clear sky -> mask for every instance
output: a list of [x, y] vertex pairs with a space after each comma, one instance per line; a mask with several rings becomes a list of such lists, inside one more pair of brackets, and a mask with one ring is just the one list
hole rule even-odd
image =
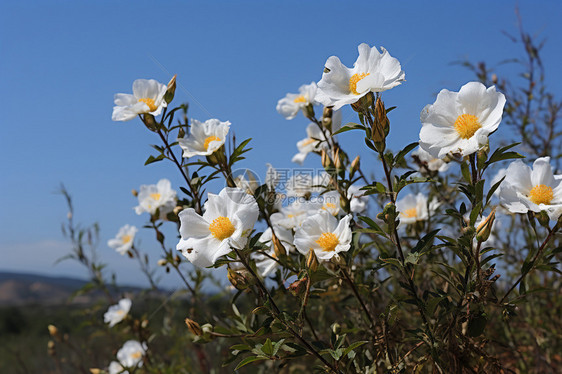
[[[142, 166], [157, 140], [138, 120], [122, 123], [111, 122], [114, 92], [129, 93], [136, 78], [153, 78], [165, 83], [176, 73], [180, 84], [174, 103], [189, 101], [191, 118], [229, 120], [238, 139], [252, 137], [254, 148], [243, 165], [263, 175], [268, 161], [279, 168], [296, 167], [290, 160], [296, 149], [296, 142], [304, 137], [307, 121], [301, 117], [288, 122], [275, 111], [276, 102], [288, 92], [296, 92], [301, 84], [320, 80], [325, 59], [336, 54], [350, 67], [357, 57], [357, 45], [363, 42], [385, 48], [401, 62], [407, 82], [383, 95], [386, 104], [399, 106], [391, 115], [390, 145], [394, 150], [418, 139], [420, 110], [443, 88], [455, 90], [474, 77], [469, 71], [451, 62], [466, 59], [496, 63], [511, 57], [523, 55], [520, 47], [510, 42], [501, 32], [516, 33], [515, 1], [280, 1], [208, 1], [204, 2], [106, 1], [1, 1], [0, 8], [0, 100], [2, 111], [0, 202], [0, 270], [37, 272], [46, 274], [81, 276], [83, 270], [72, 262], [52, 264], [69, 249], [60, 232], [60, 223], [67, 217], [63, 197], [54, 193], [63, 182], [74, 196], [77, 222], [98, 222], [102, 228], [99, 252], [122, 284], [143, 282], [134, 262], [113, 252], [105, 243], [126, 223], [141, 227], [148, 216], [137, 216], [132, 209], [138, 203], [129, 191], [143, 184], [151, 184], [166, 176], [176, 189], [181, 183], [175, 168], [164, 163]], [[548, 39], [543, 52], [549, 88], [561, 97], [562, 3], [558, 1], [519, 1], [519, 7], [526, 30]], [[340, 138], [349, 152], [363, 155], [363, 166], [375, 159], [364, 149], [362, 139], [346, 132]], [[150, 231], [140, 233], [141, 246], [155, 262], [161, 255]], [[304, 166], [317, 167], [319, 159], [310, 156]], [[168, 275], [164, 285], [178, 284], [174, 275]], [[176, 240], [170, 231], [168, 246], [175, 246]], [[344, 119], [354, 120], [352, 112], [344, 112]]]

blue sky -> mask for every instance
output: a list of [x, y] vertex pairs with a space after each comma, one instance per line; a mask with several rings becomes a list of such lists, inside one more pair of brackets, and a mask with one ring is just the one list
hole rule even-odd
[[[143, 282], [134, 262], [115, 253], [104, 244], [126, 223], [141, 227], [148, 217], [135, 215], [133, 208], [137, 203], [129, 191], [143, 184], [151, 184], [166, 176], [177, 189], [181, 182], [175, 169], [164, 163], [142, 166], [150, 153], [150, 145], [159, 141], [136, 120], [119, 124], [111, 121], [114, 92], [129, 92], [136, 78], [153, 78], [165, 83], [175, 73], [180, 84], [174, 103], [189, 101], [191, 118], [229, 120], [238, 139], [252, 137], [253, 150], [244, 166], [264, 175], [266, 161], [280, 168], [296, 167], [289, 161], [296, 150], [295, 142], [304, 137], [307, 121], [301, 117], [288, 122], [275, 111], [276, 102], [288, 92], [295, 92], [301, 84], [319, 80], [325, 60], [335, 54], [349, 67], [355, 60], [360, 42], [384, 47], [402, 63], [407, 82], [383, 95], [386, 104], [399, 106], [391, 115], [390, 145], [394, 150], [418, 139], [420, 110], [443, 88], [455, 90], [474, 77], [465, 69], [450, 62], [466, 59], [496, 63], [509, 57], [522, 56], [521, 48], [508, 40], [501, 31], [516, 33], [515, 1], [428, 2], [362, 1], [285, 2], [261, 1], [166, 2], [132, 1], [73, 1], [27, 2], [4, 0], [0, 6], [0, 74], [3, 132], [0, 138], [2, 151], [0, 269], [64, 275], [82, 275], [77, 264], [68, 262], [53, 266], [55, 259], [69, 250], [59, 230], [67, 214], [62, 197], [54, 193], [63, 182], [74, 196], [77, 221], [85, 223], [100, 222], [102, 239], [98, 251], [123, 283]], [[526, 30], [548, 38], [543, 53], [549, 88], [560, 97], [562, 74], [558, 68], [562, 43], [562, 3], [554, 1], [521, 1], [519, 5]], [[340, 138], [345, 148], [363, 156], [363, 166], [375, 159], [362, 147], [362, 139], [348, 132]], [[149, 231], [140, 234], [141, 246], [156, 261], [160, 255]], [[318, 167], [318, 158], [308, 157], [306, 167]], [[169, 231], [168, 246], [175, 246], [174, 232]], [[178, 284], [175, 278], [168, 275], [164, 284]], [[344, 112], [344, 119], [354, 120], [352, 112]]]

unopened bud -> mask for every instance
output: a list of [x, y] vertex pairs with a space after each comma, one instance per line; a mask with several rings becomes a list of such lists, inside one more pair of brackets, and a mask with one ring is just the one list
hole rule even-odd
[[341, 325], [338, 323], [334, 323], [331, 327], [333, 333], [337, 335], [339, 335], [341, 331]]
[[325, 107], [323, 113], [322, 124], [331, 134], [332, 130], [332, 122], [333, 124], [332, 117], [333, 112], [332, 108]]
[[137, 197], [138, 195], [138, 191], [136, 189], [132, 189], [131, 192], [134, 197]]
[[493, 84], [497, 84], [498, 82], [498, 78], [496, 74], [494, 73], [493, 75], [492, 73], [491, 80]]
[[173, 99], [175, 94], [176, 86], [176, 79], [177, 75], [174, 75], [170, 81], [167, 86], [167, 90], [164, 96], [164, 100], [169, 104]]
[[188, 318], [186, 318], [185, 321], [185, 323], [190, 332], [194, 334], [195, 335], [199, 336], [203, 335], [203, 332], [199, 324], [196, 322]]
[[388, 120], [385, 109], [384, 104], [379, 97], [376, 102], [375, 111], [375, 116], [371, 130], [371, 138], [375, 144], [375, 146], [379, 152], [383, 152], [385, 148], [385, 138], [389, 131]]
[[495, 220], [495, 214], [496, 208], [494, 207], [489, 215], [484, 219], [482, 221], [478, 226], [476, 229], [476, 237], [478, 241], [482, 242], [486, 241], [489, 237], [491, 233], [493, 224]]
[[144, 319], [141, 323], [141, 327], [144, 329], [146, 329], [149, 323], [150, 322], [146, 319]]
[[58, 330], [55, 325], [50, 324], [49, 326], [48, 324], [48, 330], [50, 335], [54, 337], [58, 335]]
[[178, 138], [184, 138], [186, 133], [184, 128], [182, 127], [180, 127], [178, 131]]
[[167, 264], [167, 260], [165, 259], [160, 259], [159, 261], [158, 259], [157, 265], [160, 266], [165, 266]]
[[334, 152], [334, 165], [335, 169], [339, 171], [342, 167], [342, 163], [340, 157], [340, 150], [338, 147]]
[[308, 280], [307, 276], [305, 278], [297, 280], [289, 285], [288, 290], [294, 295], [292, 296], [297, 296], [301, 295], [304, 290], [306, 289], [306, 285], [308, 281]]
[[147, 128], [151, 131], [156, 132], [158, 129], [158, 124], [156, 121], [154, 116], [148, 113], [143, 115], [143, 122]]
[[358, 156], [352, 161], [350, 171], [350, 178], [353, 178], [354, 174], [359, 170], [360, 166], [360, 156]]
[[49, 339], [47, 346], [48, 354], [51, 356], [56, 356], [55, 344], [54, 341], [50, 340]]
[[321, 162], [323, 167], [327, 170], [331, 169], [333, 168], [333, 164], [326, 150], [322, 149], [321, 152]]
[[285, 248], [281, 242], [272, 230], [272, 241], [274, 249], [274, 252], [277, 258], [280, 258], [281, 256], [285, 256], [287, 252]]
[[317, 256], [315, 254], [314, 250], [310, 249], [308, 254], [306, 264], [307, 268], [314, 272], [317, 270], [319, 264]]
[[314, 108], [312, 104], [308, 104], [303, 110], [304, 114], [307, 119], [313, 119], [315, 116]]
[[248, 280], [245, 275], [240, 272], [235, 271], [230, 268], [228, 268], [227, 277], [230, 282], [236, 289], [240, 290], [244, 290], [248, 288], [249, 284]]
[[90, 368], [90, 373], [93, 374], [99, 374], [103, 372], [100, 369], [96, 368]]
[[174, 215], [178, 216], [177, 215], [183, 210], [183, 207], [181, 206], [176, 206], [173, 210]]

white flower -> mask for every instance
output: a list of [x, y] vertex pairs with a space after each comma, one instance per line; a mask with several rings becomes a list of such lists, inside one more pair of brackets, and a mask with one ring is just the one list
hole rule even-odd
[[133, 94], [125, 94], [119, 93], [114, 96], [114, 102], [116, 106], [113, 108], [112, 121], [127, 121], [136, 117], [140, 114], [150, 113], [152, 115], [156, 116], [160, 114], [163, 108], [167, 106], [164, 96], [167, 90], [167, 86], [152, 79], [148, 80], [144, 79], [136, 79], [133, 84]]
[[117, 358], [121, 365], [127, 368], [134, 368], [143, 366], [142, 357], [146, 354], [147, 348], [146, 343], [141, 343], [135, 340], [130, 340], [125, 342], [121, 349], [117, 353]]
[[244, 190], [236, 188], [225, 188], [217, 195], [209, 193], [203, 216], [198, 215], [191, 207], [179, 213], [179, 217], [181, 222], [180, 231], [181, 238], [177, 247], [190, 262], [199, 267], [207, 267], [215, 263], [218, 258], [231, 252], [231, 246], [241, 250], [246, 244], [249, 235], [258, 217], [258, 206], [253, 196], [247, 194]]
[[[323, 149], [327, 150], [329, 147], [328, 140], [331, 136], [327, 131], [322, 129], [315, 123], [310, 123], [306, 129], [307, 137], [297, 142], [298, 153], [293, 156], [292, 161], [301, 165], [302, 165], [307, 155], [312, 152], [319, 152]], [[340, 128], [342, 115], [340, 111], [334, 111], [332, 118], [332, 132], [336, 131]], [[324, 131], [329, 135], [327, 137]]]
[[283, 98], [278, 101], [276, 109], [282, 115], [288, 120], [292, 119], [298, 114], [299, 110], [304, 109], [306, 106], [315, 104], [315, 98], [317, 90], [317, 86], [315, 82], [311, 82], [311, 84], [300, 86], [298, 94], [293, 94], [289, 93]]
[[429, 153], [420, 147], [418, 149], [413, 152], [412, 151], [412, 155], [417, 157], [421, 163], [425, 164], [428, 170], [433, 171], [444, 172], [448, 170], [450, 164], [446, 162], [439, 158], [434, 157]]
[[126, 370], [124, 368], [121, 364], [115, 361], [112, 361], [109, 366], [108, 369], [108, 374], [128, 374], [130, 373]]
[[311, 174], [303, 173], [295, 173], [290, 177], [285, 186], [286, 192], [288, 197], [303, 197], [315, 192], [321, 193], [321, 192], [325, 191], [330, 182], [330, 175], [324, 171], [313, 176]]
[[167, 213], [172, 212], [176, 205], [176, 192], [171, 189], [171, 182], [167, 179], [162, 179], [155, 185], [142, 185], [138, 194], [139, 205], [134, 209], [138, 215], [147, 212], [153, 216], [158, 208], [161, 218], [165, 217]]
[[279, 183], [280, 179], [280, 175], [279, 173], [271, 164], [267, 163], [267, 167], [268, 167], [266, 172], [265, 183], [268, 187], [270, 191], [276, 190], [275, 189]]
[[323, 149], [328, 149], [328, 144], [325, 136], [321, 129], [314, 123], [310, 123], [306, 129], [307, 137], [297, 142], [297, 147], [300, 152], [293, 156], [292, 161], [301, 165], [302, 165], [308, 153], [313, 152], [319, 152]]
[[348, 215], [339, 221], [332, 215], [325, 211], [320, 211], [319, 213], [307, 218], [296, 231], [294, 241], [294, 245], [300, 253], [306, 256], [310, 250], [314, 251], [318, 259], [325, 261], [330, 259], [340, 252], [344, 252], [349, 250], [351, 246], [352, 231], [349, 226], [352, 215]]
[[369, 92], [382, 92], [398, 85], [405, 80], [405, 75], [398, 60], [392, 57], [385, 49], [381, 47], [382, 54], [375, 48], [363, 43], [358, 46], [359, 56], [351, 69], [343, 65], [338, 57], [334, 56], [329, 57], [325, 65], [326, 69], [318, 85], [316, 100], [326, 106], [333, 106], [335, 111], [344, 105], [354, 103]]
[[278, 225], [287, 229], [292, 229], [301, 225], [308, 216], [315, 214], [323, 207], [319, 202], [300, 199], [297, 199], [285, 207], [281, 208], [280, 212], [277, 212], [271, 215], [271, 221], [274, 225]]
[[193, 119], [191, 122], [190, 132], [190, 136], [178, 139], [178, 143], [183, 150], [183, 157], [186, 158], [192, 157], [197, 155], [202, 156], [209, 156], [221, 147], [225, 142], [231, 123], [228, 121], [222, 122], [217, 119], [210, 119], [202, 123], [202, 122]]
[[439, 204], [434, 200], [428, 205], [428, 198], [422, 193], [418, 193], [417, 195], [409, 194], [400, 200], [396, 202], [396, 208], [399, 213], [400, 224], [412, 224], [418, 221], [428, 220], [430, 213], [433, 213]]
[[122, 255], [126, 254], [133, 246], [135, 236], [138, 230], [135, 226], [132, 226], [127, 224], [127, 225], [121, 227], [115, 238], [109, 240], [107, 243], [109, 247], [116, 249], [116, 251]]
[[351, 212], [358, 214], [363, 212], [366, 208], [369, 200], [369, 196], [365, 195], [365, 191], [360, 189], [363, 186], [357, 186], [353, 185], [348, 188], [347, 198], [350, 199], [350, 208]]
[[500, 200], [502, 205], [508, 210], [513, 213], [525, 213], [529, 211], [537, 212], [546, 211], [551, 220], [557, 220], [562, 213], [562, 175], [553, 175], [549, 157], [543, 157], [537, 159], [534, 163], [532, 169], [520, 160], [511, 163], [507, 169], [505, 179], [502, 183], [500, 193]]
[[319, 196], [317, 200], [321, 205], [322, 203], [321, 209], [326, 211], [330, 213], [331, 215], [336, 216], [338, 215], [341, 209], [340, 196], [339, 192], [335, 191], [329, 191]]
[[435, 158], [442, 158], [449, 153], [458, 153], [462, 156], [471, 155], [487, 143], [489, 135], [496, 130], [501, 121], [503, 109], [506, 101], [505, 96], [496, 90], [495, 86], [487, 88], [480, 82], [470, 82], [461, 87], [458, 93], [443, 89], [438, 95], [434, 104], [427, 105], [422, 111], [420, 117], [422, 123], [419, 146]]
[[109, 323], [109, 327], [112, 327], [123, 320], [129, 312], [133, 301], [127, 298], [119, 300], [118, 304], [113, 305], [108, 308], [108, 311], [104, 315], [104, 322]]
[[240, 174], [234, 178], [234, 182], [237, 188], [243, 189], [249, 194], [253, 194], [259, 186], [259, 182], [251, 171], [247, 170], [244, 173]]
[[[257, 241], [261, 242], [270, 248], [266, 251], [267, 255], [260, 253], [253, 253], [252, 256], [255, 260], [258, 271], [262, 277], [266, 277], [277, 268], [277, 261], [275, 261], [276, 256], [272, 239], [272, 232], [271, 228], [267, 228]], [[278, 226], [274, 226], [276, 236], [281, 243], [288, 252], [292, 252], [294, 250], [293, 241], [293, 235], [291, 231]], [[266, 255], [272, 256], [270, 258]]]

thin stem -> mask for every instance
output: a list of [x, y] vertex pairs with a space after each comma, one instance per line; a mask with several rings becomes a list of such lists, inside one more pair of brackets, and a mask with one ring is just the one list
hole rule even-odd
[[358, 291], [353, 281], [350, 276], [344, 268], [340, 266], [340, 270], [344, 276], [344, 277], [350, 286], [355, 296], [359, 302], [363, 310], [369, 321], [370, 325], [369, 327], [372, 328], [375, 326], [374, 320], [366, 305], [363, 300]]
[[[402, 249], [399, 235], [396, 227], [395, 226], [393, 232], [395, 240], [395, 244], [397, 248], [401, 263], [401, 265], [405, 268], [406, 272], [404, 275], [407, 281], [411, 293], [414, 298], [423, 322], [427, 327], [427, 332], [431, 342], [431, 349], [433, 350], [435, 340], [425, 313], [423, 305], [417, 294], [417, 289], [411, 277], [405, 275], [410, 273], [409, 268], [409, 264], [405, 264], [405, 257]], [[391, 201], [394, 206], [396, 203], [396, 197], [393, 188], [392, 177], [383, 152], [379, 153], [382, 162]], [[373, 119], [370, 112], [367, 110], [363, 112], [372, 129], [373, 126]]]
[[161, 129], [158, 129], [157, 133], [158, 133], [174, 163], [176, 164], [187, 184], [192, 194], [192, 199], [195, 203], [195, 210], [198, 214], [202, 214], [200, 199], [198, 192], [193, 186], [190, 179], [182, 166], [179, 162], [171, 148], [166, 138], [163, 134]]
[[245, 259], [240, 253], [238, 249], [232, 248], [235, 252], [245, 268], [246, 268], [255, 279], [257, 284], [261, 290], [267, 297], [273, 309], [273, 312], [275, 316], [299, 342], [305, 346], [307, 350], [319, 359], [322, 363], [328, 367], [335, 373], [342, 373], [335, 366], [331, 364], [322, 357], [319, 352], [315, 349], [280, 316], [281, 312], [271, 295], [252, 268]]
[[527, 270], [522, 273], [521, 275], [504, 296], [500, 301], [499, 304], [503, 304], [503, 303], [507, 297], [517, 286], [530, 271], [533, 270], [536, 262], [542, 253], [548, 243], [553, 236], [560, 227], [560, 219], [551, 231], [541, 245], [531, 262], [531, 266], [529, 266]]
[[[196, 292], [189, 283], [184, 276], [176, 263], [172, 258], [171, 264], [178, 274], [194, 298], [196, 300], [198, 296]], [[157, 240], [160, 244], [162, 249], [166, 256], [170, 254], [166, 248], [163, 242], [164, 241]], [[156, 231], [157, 237], [157, 238], [162, 235], [158, 228], [155, 224], [156, 223], [152, 222], [152, 228]]]

